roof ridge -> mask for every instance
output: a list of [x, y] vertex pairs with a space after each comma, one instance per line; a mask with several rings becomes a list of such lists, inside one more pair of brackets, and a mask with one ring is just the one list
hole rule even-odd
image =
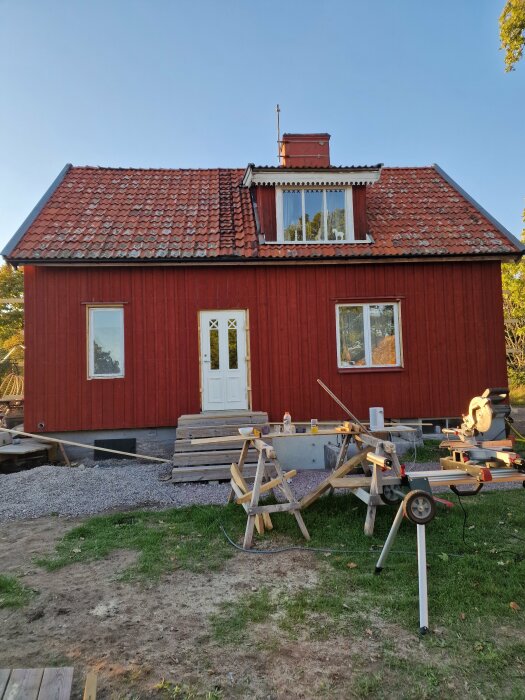
[[178, 168], [156, 167], [151, 167], [147, 168], [143, 167], [109, 166], [81, 165], [72, 165], [71, 170], [118, 171], [151, 172], [198, 172], [237, 171], [244, 172], [245, 168], [243, 167], [224, 167], [202, 168]]
[[383, 166], [382, 170], [434, 170], [433, 164], [429, 165], [406, 166]]

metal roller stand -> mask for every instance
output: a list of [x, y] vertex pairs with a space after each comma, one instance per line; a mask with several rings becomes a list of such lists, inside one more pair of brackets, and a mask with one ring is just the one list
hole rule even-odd
[[418, 585], [419, 589], [419, 633], [424, 636], [429, 630], [428, 610], [427, 568], [426, 551], [426, 538], [425, 525], [435, 517], [435, 503], [431, 494], [421, 490], [410, 491], [403, 500], [397, 512], [389, 533], [375, 568], [375, 574], [380, 574], [383, 569], [404, 517], [405, 516], [416, 524], [417, 530]]

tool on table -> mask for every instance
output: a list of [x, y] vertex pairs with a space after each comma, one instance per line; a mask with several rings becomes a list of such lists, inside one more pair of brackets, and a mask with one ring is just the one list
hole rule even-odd
[[509, 394], [509, 388], [488, 388], [479, 396], [471, 400], [467, 414], [463, 416], [463, 421], [460, 427], [455, 429], [443, 429], [443, 433], [452, 437], [439, 445], [450, 450], [451, 456], [439, 459], [443, 470], [460, 469], [473, 476], [482, 484], [493, 480], [493, 470], [511, 469], [525, 474], [525, 460], [512, 449], [512, 442], [507, 439], [506, 426], [511, 409], [505, 402]]

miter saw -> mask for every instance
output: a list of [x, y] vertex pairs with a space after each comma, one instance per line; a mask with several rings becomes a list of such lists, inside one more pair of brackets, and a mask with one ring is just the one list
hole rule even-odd
[[440, 458], [442, 469], [460, 469], [477, 478], [479, 482], [492, 481], [492, 469], [514, 469], [525, 474], [525, 460], [512, 449], [512, 442], [507, 439], [507, 427], [511, 409], [506, 400], [509, 394], [508, 388], [488, 388], [481, 395], [472, 399], [467, 414], [463, 416], [463, 422], [458, 429], [443, 429], [443, 433], [455, 437], [441, 442], [440, 447], [447, 447], [451, 453], [450, 457]]

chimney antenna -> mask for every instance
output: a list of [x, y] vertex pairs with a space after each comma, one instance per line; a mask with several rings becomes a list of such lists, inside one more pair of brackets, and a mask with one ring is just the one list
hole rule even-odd
[[281, 152], [280, 149], [280, 110], [281, 112], [280, 107], [278, 103], [276, 106], [277, 128], [277, 134], [278, 156], [278, 165], [280, 165]]

